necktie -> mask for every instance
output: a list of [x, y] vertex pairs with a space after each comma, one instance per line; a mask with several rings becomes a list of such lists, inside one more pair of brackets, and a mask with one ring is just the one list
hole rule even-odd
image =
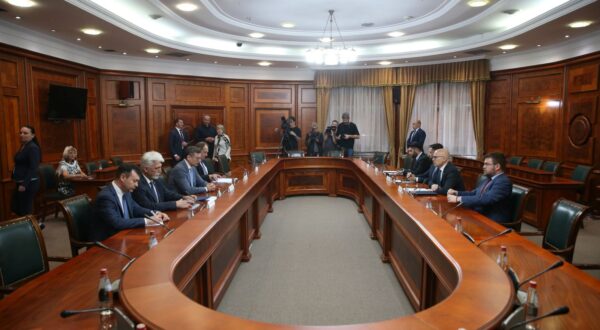
[[443, 173], [442, 170], [438, 170], [437, 174], [436, 172], [437, 177], [437, 181], [438, 185], [441, 185], [442, 177]]
[[203, 162], [200, 163], [203, 171], [204, 175], [208, 175], [208, 173], [209, 175], [208, 170]]
[[439, 186], [439, 174], [440, 170], [436, 167], [434, 170], [433, 176], [432, 176], [431, 180], [433, 184], [438, 184]]
[[193, 172], [195, 170], [194, 168], [190, 168], [189, 171], [189, 178], [191, 186], [194, 187], [195, 185], [195, 176]]
[[183, 133], [181, 129], [178, 129], [179, 134], [183, 142], [184, 139], [185, 141]]
[[127, 203], [125, 196], [125, 195], [122, 196], [122, 200], [123, 214], [125, 219], [129, 219], [130, 218], [129, 211]]
[[480, 195], [482, 195], [486, 192], [493, 180], [491, 179], [489, 179], [482, 188], [480, 192]]
[[412, 141], [413, 136], [415, 132], [414, 130], [412, 131], [411, 132], [409, 136], [408, 141], [410, 144]]
[[155, 185], [154, 186], [154, 181], [150, 181], [150, 185], [154, 194], [154, 196], [157, 202], [160, 202], [159, 199], [157, 191]]

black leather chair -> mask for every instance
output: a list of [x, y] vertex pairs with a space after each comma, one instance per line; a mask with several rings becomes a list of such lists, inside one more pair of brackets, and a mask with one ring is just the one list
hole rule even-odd
[[537, 169], [541, 169], [543, 162], [543, 160], [539, 159], [528, 159], [527, 164], [528, 167], [531, 168]]
[[91, 176], [91, 175], [95, 174], [93, 173], [99, 169], [97, 162], [86, 162], [85, 165], [86, 170], [86, 174]]
[[115, 166], [119, 166], [124, 163], [123, 162], [122, 158], [117, 156], [114, 156], [110, 158], [113, 165]]
[[230, 174], [230, 168], [229, 159], [224, 155], [220, 155], [218, 156], [219, 164], [220, 172], [221, 172], [226, 175]]
[[252, 166], [256, 165], [257, 164], [261, 164], [266, 158], [266, 156], [264, 152], [260, 151], [256, 152], [251, 152], [250, 155], [250, 159]]
[[529, 188], [519, 185], [513, 184], [512, 189], [511, 198], [512, 213], [511, 222], [507, 223], [502, 223], [505, 227], [514, 229], [516, 231], [520, 231], [522, 223], [522, 217], [525, 204], [530, 192]]
[[402, 156], [402, 168], [406, 169], [410, 169], [412, 165], [413, 159], [412, 157], [406, 154]]
[[298, 150], [287, 151], [287, 156], [293, 158], [299, 158], [304, 157], [305, 154], [304, 151]]
[[373, 160], [372, 160], [374, 164], [385, 164], [386, 160], [387, 160], [388, 154], [387, 152], [375, 152], [373, 156]]
[[552, 211], [545, 231], [542, 243], [542, 247], [557, 255], [563, 257], [566, 261], [571, 262], [573, 255], [578, 231], [580, 227], [580, 223], [590, 210], [587, 206], [562, 198], [559, 198], [553, 205]]
[[343, 153], [341, 150], [331, 150], [327, 152], [326, 156], [329, 157], [342, 157]]
[[66, 258], [56, 257], [48, 257], [46, 250], [43, 236], [35, 218], [32, 214], [26, 216], [0, 223], [0, 294], [7, 294], [15, 290], [15, 288], [27, 281], [44, 273], [49, 271], [49, 261], [58, 261], [63, 262], [67, 260]]
[[78, 255], [78, 250], [84, 247], [88, 248], [94, 245], [93, 242], [88, 241], [89, 224], [90, 224], [94, 215], [93, 214], [91, 200], [86, 194], [82, 194], [64, 200], [59, 202], [60, 205], [66, 220], [71, 248], [72, 255], [73, 257]]
[[103, 169], [111, 166], [108, 160], [102, 159], [101, 158], [98, 162], [102, 167]]
[[59, 210], [56, 203], [64, 198], [68, 197], [58, 192], [58, 178], [53, 166], [49, 164], [40, 164], [38, 168], [38, 174], [40, 178], [40, 191], [38, 195], [38, 201], [39, 209], [37, 212], [40, 217], [40, 221], [42, 224], [50, 207], [55, 207], [55, 219], [57, 216]]
[[547, 172], [551, 172], [555, 175], [556, 175], [560, 166], [560, 162], [548, 161], [546, 161], [542, 166], [542, 170], [546, 171]]
[[517, 165], [517, 166], [521, 164], [523, 159], [523, 157], [521, 156], [513, 156], [508, 158], [508, 163], [512, 165]]

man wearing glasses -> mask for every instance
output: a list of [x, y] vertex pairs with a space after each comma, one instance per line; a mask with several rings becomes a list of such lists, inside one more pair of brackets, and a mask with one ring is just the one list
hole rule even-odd
[[458, 170], [449, 160], [450, 158], [448, 150], [443, 148], [435, 150], [432, 157], [433, 165], [429, 171], [428, 180], [429, 185], [432, 190], [439, 194], [444, 195], [451, 189], [460, 191], [465, 189], [462, 178]]
[[458, 191], [450, 188], [447, 193], [447, 200], [451, 203], [461, 203], [465, 206], [475, 210], [478, 212], [499, 223], [508, 222], [512, 221], [511, 216], [512, 207], [510, 202], [510, 198], [512, 191], [512, 183], [508, 177], [504, 172], [506, 162], [503, 153], [490, 153], [484, 157], [483, 174], [488, 177], [474, 191]]

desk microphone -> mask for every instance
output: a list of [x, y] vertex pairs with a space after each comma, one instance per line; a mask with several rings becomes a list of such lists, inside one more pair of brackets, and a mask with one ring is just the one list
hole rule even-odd
[[129, 261], [122, 267], [121, 272], [119, 279], [118, 279], [113, 282], [112, 281], [113, 292], [116, 293], [120, 290], [120, 279], [126, 271], [137, 258], [133, 257], [130, 256], [122, 252], [115, 249], [111, 248], [104, 244], [96, 240], [93, 244], [104, 249], [120, 255], [125, 257], [129, 259]]
[[480, 241], [475, 245], [478, 247], [482, 244], [486, 242], [496, 238], [507, 234], [512, 232], [513, 230], [512, 228], [508, 228], [503, 231], [485, 239]]
[[440, 217], [445, 218], [446, 215], [451, 211], [458, 208], [464, 204], [461, 202], [456, 205], [448, 209], [441, 214]]
[[465, 230], [461, 231], [461, 234], [466, 238], [472, 243], [475, 244], [475, 241], [473, 237], [465, 231], [463, 231]]
[[519, 322], [509, 327], [507, 330], [524, 328], [523, 326], [529, 323], [537, 321], [541, 319], [553, 316], [566, 314], [570, 311], [568, 306], [562, 306], [557, 308], [552, 311], [540, 316], [524, 321]]
[[529, 282], [531, 280], [540, 276], [549, 271], [562, 266], [564, 265], [564, 261], [563, 260], [559, 260], [545, 269], [539, 272], [520, 282], [519, 283], [519, 287], [523, 286], [524, 284]]
[[116, 307], [111, 308], [95, 308], [75, 310], [64, 310], [59, 313], [62, 318], [66, 318], [78, 314], [87, 313], [91, 313], [107, 311], [112, 311], [117, 313], [121, 318], [126, 323], [130, 330], [135, 328], [135, 323], [120, 309]]
[[98, 241], [95, 241], [93, 244], [104, 249], [120, 255], [125, 257], [130, 260], [130, 261], [136, 259], [120, 251], [110, 247]]
[[146, 219], [151, 221], [154, 223], [159, 225], [164, 228], [167, 232], [163, 237], [163, 239], [169, 236], [174, 230], [175, 229], [171, 228], [165, 224], [164, 223], [164, 222], [153, 219], [152, 219], [150, 215], [146, 215], [145, 218]]

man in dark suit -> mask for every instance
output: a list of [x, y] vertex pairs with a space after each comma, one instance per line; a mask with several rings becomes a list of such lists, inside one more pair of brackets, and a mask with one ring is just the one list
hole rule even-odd
[[443, 148], [435, 151], [433, 155], [433, 165], [431, 170], [430, 168], [430, 177], [428, 182], [431, 189], [439, 194], [446, 195], [449, 189], [452, 189], [460, 191], [464, 190], [464, 184], [461, 176], [458, 170], [449, 160], [450, 156], [448, 150]]
[[213, 158], [214, 146], [215, 137], [217, 136], [217, 132], [215, 127], [211, 125], [211, 117], [208, 115], [203, 116], [203, 120], [202, 124], [197, 127], [195, 133], [195, 138], [196, 142], [203, 142], [207, 143], [209, 150], [208, 155], [211, 160]]
[[411, 167], [407, 175], [408, 178], [418, 177], [425, 176], [432, 164], [432, 160], [424, 153], [421, 146], [416, 143], [411, 144], [413, 145], [409, 145], [409, 154], [411, 154], [414, 159], [412, 163]]
[[212, 183], [208, 183], [201, 178], [196, 168], [200, 162], [201, 156], [201, 149], [195, 146], [189, 146], [186, 150], [186, 155], [185, 159], [177, 164], [169, 173], [169, 186], [175, 189], [181, 194], [188, 195], [198, 194], [216, 190], [216, 186]]
[[136, 170], [135, 166], [128, 164], [122, 164], [117, 170], [115, 179], [103, 189], [99, 192], [94, 203], [93, 208], [94, 217], [91, 219], [89, 240], [94, 241], [100, 241], [105, 239], [124, 229], [143, 227], [147, 225], [156, 225], [156, 222], [160, 222], [169, 220], [168, 216], [160, 211], [156, 212], [138, 205], [131, 196], [131, 192], [137, 187], [140, 178]]
[[176, 164], [184, 158], [184, 150], [188, 144], [189, 138], [186, 131], [184, 129], [184, 121], [180, 118], [175, 119], [175, 127], [170, 131], [169, 136], [169, 146], [174, 165]]
[[416, 144], [419, 145], [422, 151], [423, 147], [426, 137], [426, 133], [425, 131], [421, 129], [421, 120], [417, 120], [411, 124], [413, 129], [409, 134], [406, 145], [407, 145], [407, 149], [412, 145]]
[[164, 182], [160, 179], [162, 166], [164, 159], [161, 154], [155, 151], [149, 151], [142, 155], [140, 166], [141, 168], [141, 177], [138, 185], [132, 194], [134, 200], [141, 206], [149, 209], [163, 211], [190, 208], [195, 201], [195, 196], [191, 195], [185, 196], [173, 191], [165, 186]]
[[210, 173], [209, 169], [206, 164], [207, 157], [209, 150], [207, 142], [200, 142], [195, 145], [201, 150], [201, 159], [198, 166], [197, 165], [197, 170], [202, 179], [207, 182], [212, 182], [216, 180], [222, 176], [216, 173]]
[[504, 172], [505, 168], [505, 156], [501, 153], [490, 153], [484, 157], [483, 173], [489, 178], [484, 181], [473, 191], [459, 191], [449, 188], [447, 197], [449, 203], [461, 203], [465, 206], [471, 208], [493, 220], [500, 223], [513, 221], [510, 217], [512, 208], [510, 201], [512, 190], [512, 182]]
[[[429, 183], [429, 179], [432, 173], [434, 172], [435, 168], [435, 164], [432, 164], [427, 172], [423, 175], [416, 178], [416, 182], [423, 183]], [[443, 145], [439, 143], [435, 143], [430, 145], [428, 149], [427, 156], [433, 160], [433, 155], [436, 150], [444, 148], [443, 147]]]

